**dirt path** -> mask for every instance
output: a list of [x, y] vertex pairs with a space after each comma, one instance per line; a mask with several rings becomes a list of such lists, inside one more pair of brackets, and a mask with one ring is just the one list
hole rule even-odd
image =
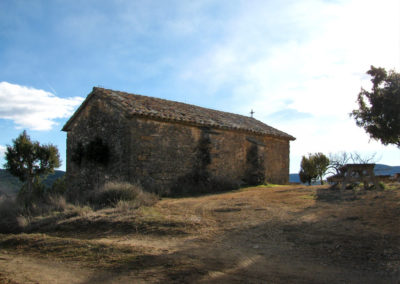
[[153, 207], [131, 212], [104, 211], [73, 219], [63, 220], [54, 228], [20, 235], [1, 235], [0, 240], [0, 282], [9, 283], [226, 283], [400, 283], [400, 190], [347, 192], [334, 191], [324, 187], [287, 186], [272, 188], [252, 188], [236, 192], [192, 198], [164, 199]]
[[3, 283], [3, 282], [7, 283], [7, 277], [11, 283], [83, 283], [92, 277], [94, 271], [79, 268], [79, 265], [66, 265], [60, 261], [54, 260], [42, 259], [35, 257], [8, 254], [0, 253], [0, 282]]

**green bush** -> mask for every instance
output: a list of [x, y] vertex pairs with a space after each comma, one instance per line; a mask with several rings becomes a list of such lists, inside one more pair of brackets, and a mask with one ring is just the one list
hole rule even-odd
[[59, 195], [64, 195], [66, 192], [66, 184], [65, 175], [61, 177], [57, 179], [56, 179], [52, 185], [51, 189], [49, 193]]
[[32, 191], [29, 191], [27, 184], [26, 182], [21, 188], [17, 195], [17, 201], [19, 205], [28, 208], [34, 203], [41, 201], [45, 198], [46, 194], [46, 188], [39, 178], [35, 178], [32, 187]]
[[64, 196], [62, 195], [65, 191], [65, 180], [63, 177], [56, 180], [51, 189], [45, 187], [39, 178], [34, 180], [32, 192], [28, 191], [26, 184], [22, 186], [21, 190], [18, 193], [17, 197], [15, 201], [15, 207], [17, 208], [18, 214], [25, 216], [32, 217], [48, 214], [55, 211], [62, 212], [68, 207]]

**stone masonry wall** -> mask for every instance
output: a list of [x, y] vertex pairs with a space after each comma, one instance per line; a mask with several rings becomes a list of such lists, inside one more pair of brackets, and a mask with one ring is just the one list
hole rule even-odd
[[279, 139], [270, 137], [264, 137], [264, 142], [266, 146], [266, 158], [265, 163], [266, 177], [266, 181], [277, 184], [287, 184], [289, 181], [289, 156], [290, 146], [288, 140]]
[[[89, 103], [82, 111], [74, 123], [67, 135], [67, 185], [73, 198], [84, 198], [89, 195], [91, 190], [100, 188], [106, 181], [113, 181], [117, 180], [124, 181], [128, 180], [129, 174], [128, 170], [129, 166], [129, 156], [130, 134], [130, 129], [127, 123], [127, 119], [114, 110], [104, 99], [93, 98]], [[74, 154], [75, 156], [79, 142], [85, 148], [91, 141], [95, 141], [96, 138], [100, 138], [109, 150], [109, 159], [107, 165], [100, 164], [83, 158], [80, 163], [73, 161]]]
[[131, 135], [130, 166], [129, 170], [131, 182], [139, 181], [148, 190], [167, 193], [177, 180], [196, 171], [202, 170], [201, 161], [199, 161], [199, 146], [205, 138], [208, 144], [207, 151], [209, 151], [209, 162], [204, 166], [206, 171], [212, 176], [224, 180], [240, 184], [245, 182], [249, 166], [248, 157], [250, 147], [256, 147], [259, 163], [265, 177], [265, 181], [276, 183], [287, 183], [289, 172], [289, 141], [256, 135], [251, 135], [247, 133], [223, 130], [217, 130], [174, 123], [158, 121], [142, 118], [132, 118], [130, 123], [131, 127]]
[[168, 193], [169, 189], [178, 176], [187, 174], [192, 168], [195, 161], [195, 152], [200, 130], [196, 127], [192, 127], [141, 118], [132, 118], [130, 122], [130, 141], [131, 141], [129, 158], [130, 162], [129, 170], [131, 182], [140, 182], [144, 188], [150, 191], [161, 193]]
[[265, 182], [280, 183], [284, 184], [288, 182], [289, 170], [289, 142], [285, 140], [268, 137], [240, 132], [222, 130], [218, 130], [211, 134], [211, 163], [209, 167], [210, 171], [213, 175], [242, 182], [246, 180], [246, 176], [253, 166], [252, 164], [249, 164], [249, 155], [253, 152], [249, 149], [253, 147], [257, 149], [256, 153], [259, 163], [258, 168], [264, 172]]
[[[88, 195], [89, 191], [100, 187], [107, 181], [128, 181], [133, 183], [138, 182], [147, 190], [167, 194], [179, 179], [186, 176], [190, 176], [194, 171], [206, 171], [211, 176], [224, 180], [240, 184], [246, 183], [251, 175], [259, 175], [255, 170], [262, 171], [262, 175], [265, 181], [276, 183], [287, 183], [289, 172], [289, 141], [241, 132], [200, 127], [136, 117], [127, 118], [114, 109], [112, 105], [105, 100], [93, 98], [78, 116], [68, 133], [67, 146], [67, 183], [72, 193], [81, 197]], [[79, 164], [71, 160], [79, 142], [85, 145], [100, 137], [109, 148], [110, 158], [107, 165], [100, 165], [84, 159]]]

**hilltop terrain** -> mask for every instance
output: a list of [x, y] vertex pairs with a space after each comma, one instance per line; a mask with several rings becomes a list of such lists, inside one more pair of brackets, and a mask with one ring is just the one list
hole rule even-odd
[[0, 234], [0, 282], [9, 283], [247, 283], [397, 283], [400, 279], [400, 184], [392, 184], [380, 191], [348, 190], [344, 191], [332, 190], [325, 186], [282, 186], [246, 188], [233, 192], [189, 198], [168, 198], [160, 200], [156, 205], [132, 210], [123, 206], [94, 211], [87, 208], [75, 213], [64, 213], [33, 219], [26, 225], [23, 234]]

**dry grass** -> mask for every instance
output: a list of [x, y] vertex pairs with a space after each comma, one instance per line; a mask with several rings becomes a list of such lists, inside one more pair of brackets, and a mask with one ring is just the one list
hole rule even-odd
[[95, 215], [101, 215], [101, 213], [95, 214], [94, 209], [98, 210], [109, 207], [114, 209], [114, 215], [119, 215], [123, 214], [128, 215], [133, 211], [143, 206], [150, 206], [156, 203], [160, 199], [156, 195], [143, 191], [140, 185], [125, 183], [108, 183], [99, 191], [92, 194], [90, 205], [68, 203], [63, 195], [51, 195], [45, 196], [40, 199], [29, 200], [9, 199], [4, 199], [0, 200], [0, 233], [11, 233], [36, 231], [40, 228], [47, 230], [57, 230], [61, 224], [66, 223], [72, 218], [90, 219]]
[[67, 203], [64, 197], [55, 195], [46, 198], [46, 200], [31, 202], [28, 207], [20, 203], [14, 199], [5, 199], [0, 202], [0, 233], [14, 233], [34, 230], [36, 228], [46, 225], [53, 225], [56, 220], [60, 220], [74, 216], [86, 216], [89, 212], [93, 212], [92, 208], [88, 206], [84, 206]]
[[31, 234], [0, 235], [0, 248], [7, 253], [48, 259], [49, 264], [55, 259], [83, 267], [89, 267], [95, 271], [99, 278], [88, 279], [85, 283], [95, 283], [104, 276], [104, 270], [111, 274], [110, 278], [122, 283], [141, 282], [228, 283], [237, 282], [258, 283], [262, 282], [283, 283], [398, 283], [400, 270], [400, 188], [399, 184], [387, 186], [383, 191], [367, 190], [333, 190], [326, 186], [299, 186], [259, 187], [248, 188], [228, 193], [186, 198], [166, 198], [153, 205], [137, 208], [126, 201], [119, 201], [114, 207], [68, 216], [63, 212], [63, 218], [43, 219], [40, 227], [31, 226], [39, 220], [30, 220]]
[[91, 267], [95, 267], [103, 269], [109, 269], [115, 266], [119, 266], [123, 263], [126, 263], [145, 252], [142, 248], [136, 248], [132, 246], [109, 246], [93, 242], [71, 238], [66, 238], [54, 237], [43, 234], [32, 234], [4, 235], [0, 235], [0, 247], [6, 250], [12, 249], [17, 253], [22, 253], [29, 251], [29, 255], [41, 257], [48, 255], [60, 259], [67, 259], [70, 261], [80, 261], [85, 265]]
[[94, 193], [92, 198], [91, 203], [98, 208], [111, 207], [118, 207], [125, 210], [133, 209], [137, 208], [141, 206], [147, 206], [152, 205], [157, 202], [158, 198], [155, 194], [143, 191], [142, 187], [138, 184], [134, 184], [123, 182], [109, 182], [104, 185], [99, 191]]

